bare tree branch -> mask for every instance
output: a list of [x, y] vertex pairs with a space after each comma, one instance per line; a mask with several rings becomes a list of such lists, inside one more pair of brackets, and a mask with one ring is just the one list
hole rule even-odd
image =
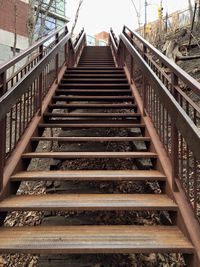
[[190, 15], [190, 20], [192, 24], [193, 16], [193, 11], [192, 4], [191, 0], [188, 0], [188, 4]]
[[134, 7], [138, 22], [138, 27], [139, 29], [141, 24], [140, 19], [141, 15], [139, 10], [137, 8], [135, 4], [134, 0], [131, 0], [132, 3]]
[[38, 38], [40, 38], [42, 36], [44, 29], [47, 16], [52, 5], [54, 1], [55, 0], [50, 0], [48, 4], [46, 6], [41, 22], [38, 32]]
[[31, 46], [33, 42], [34, 38], [34, 34], [36, 22], [36, 19], [34, 15], [35, 15], [35, 0], [29, 0], [29, 9], [28, 18], [27, 25], [29, 40], [29, 46]]
[[71, 31], [71, 37], [73, 35], [74, 31], [75, 28], [78, 20], [79, 16], [80, 9], [83, 2], [83, 0], [80, 0], [79, 3], [78, 8], [77, 8], [75, 17], [73, 25]]
[[[56, 0], [50, 0], [47, 2], [43, 0], [29, 0], [29, 14], [27, 24], [29, 39], [29, 45], [30, 47], [33, 43], [35, 35], [38, 38], [42, 37], [44, 30], [47, 17], [50, 11], [50, 9], [53, 5], [55, 1]], [[39, 28], [36, 34], [36, 31], [35, 33], [36, 27], [36, 26], [40, 18], [40, 14], [42, 14], [41, 19], [41, 23], [39, 24]]]

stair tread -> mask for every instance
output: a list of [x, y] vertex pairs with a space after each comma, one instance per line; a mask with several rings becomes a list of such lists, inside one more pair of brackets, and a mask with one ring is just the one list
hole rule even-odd
[[61, 210], [114, 210], [176, 210], [177, 206], [174, 201], [170, 199], [167, 195], [151, 194], [47, 194], [45, 195], [33, 195], [11, 196], [7, 198], [0, 202], [0, 211], [23, 210]]
[[39, 179], [50, 180], [58, 179], [65, 180], [86, 180], [84, 179], [93, 180], [129, 180], [153, 180], [157, 179], [158, 180], [165, 181], [166, 179], [165, 175], [162, 173], [156, 170], [58, 170], [54, 171], [53, 170], [49, 171], [24, 171], [16, 173], [11, 176], [11, 180], [16, 181], [28, 179], [29, 180]]
[[116, 87], [116, 88], [124, 86], [128, 88], [129, 88], [129, 85], [127, 81], [124, 83], [101, 83], [103, 84], [95, 83], [82, 83], [84, 84], [76, 83], [62, 83], [62, 81], [59, 85], [65, 86], [68, 87], [79, 87], [77, 86], [81, 87], [79, 86], [84, 87], [109, 87], [113, 86], [111, 87]]
[[50, 104], [49, 107], [54, 109], [65, 108], [125, 108], [123, 109], [128, 108], [134, 108], [138, 106], [135, 104], [97, 104], [99, 103], [92, 104], [88, 103], [84, 104], [76, 103], [78, 104], [73, 103], [75, 104]]
[[116, 100], [120, 101], [118, 100], [133, 100], [135, 99], [131, 96], [80, 96], [76, 95], [78, 96], [54, 96], [53, 99], [68, 100], [75, 100], [73, 99], [84, 100], [90, 99], [95, 100], [93, 99], [98, 100], [96, 99], [101, 100], [112, 100], [112, 101]]
[[71, 78], [75, 79], [78, 78], [85, 79], [92, 78], [90, 79], [99, 78], [104, 78], [102, 79], [107, 78], [105, 79], [109, 78], [111, 79], [120, 78], [126, 78], [125, 74], [118, 74], [118, 73], [116, 74], [112, 73], [108, 74], [98, 73], [95, 74], [95, 73], [86, 74], [82, 73], [83, 74], [79, 73], [66, 73], [63, 77], [66, 79], [73, 79]]
[[89, 92], [92, 93], [113, 93], [115, 95], [117, 93], [131, 93], [130, 89], [108, 89], [104, 88], [106, 89], [66, 89], [68, 90], [62, 89], [58, 89], [57, 88], [56, 93], [69, 93], [67, 94], [74, 93], [84, 93], [84, 94]]
[[141, 114], [139, 113], [132, 113], [134, 112], [128, 113], [62, 113], [58, 112], [56, 113], [45, 113], [44, 116], [53, 117], [141, 117]]
[[89, 137], [64, 137], [58, 136], [60, 137], [32, 137], [31, 139], [35, 141], [49, 141], [47, 140], [54, 141], [60, 141], [75, 142], [73, 141], [79, 142], [83, 141], [90, 142], [102, 142], [115, 141], [132, 142], [136, 141], [143, 142], [150, 142], [151, 140], [150, 138], [146, 137], [91, 137], [93, 136]]
[[90, 82], [105, 82], [103, 83], [110, 81], [108, 82], [112, 81], [116, 82], [123, 81], [125, 83], [127, 83], [127, 79], [125, 78], [99, 78], [101, 79], [95, 78], [84, 79], [78, 78], [63, 78], [62, 81], [73, 82], [71, 83], [76, 82], [74, 83], [79, 82], [85, 82], [83, 83]]
[[29, 153], [25, 153], [21, 156], [24, 158], [70, 158], [156, 158], [157, 156], [157, 154], [152, 152], [31, 152]]
[[69, 121], [67, 122], [66, 120], [62, 122], [64, 123], [57, 123], [53, 121], [50, 123], [39, 124], [38, 127], [43, 128], [145, 128], [145, 125], [143, 124], [139, 124], [135, 123], [132, 121], [128, 123], [117, 122], [113, 121], [112, 123], [104, 121], [104, 123], [98, 122], [98, 121], [94, 123], [84, 123], [84, 121], [77, 121], [77, 120], [73, 123]]
[[193, 246], [176, 226], [105, 226], [93, 226], [46, 226], [24, 227], [2, 228], [0, 230], [0, 252], [4, 253], [8, 252], [11, 253], [23, 252], [49, 254], [74, 253], [129, 253], [166, 252], [193, 253]]

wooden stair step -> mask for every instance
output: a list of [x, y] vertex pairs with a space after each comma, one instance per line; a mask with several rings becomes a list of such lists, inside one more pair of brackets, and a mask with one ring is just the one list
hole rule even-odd
[[75, 159], [82, 158], [129, 158], [143, 159], [152, 158], [157, 158], [157, 154], [152, 152], [32, 152], [28, 153], [24, 153], [22, 156], [22, 158], [46, 158], [65, 159], [72, 159], [77, 158]]
[[16, 173], [11, 176], [11, 181], [44, 181], [55, 180], [72, 181], [76, 180], [83, 181], [156, 181], [154, 180], [161, 181], [167, 180], [164, 174], [156, 170], [100, 170], [60, 170], [56, 171], [25, 171]]
[[57, 122], [53, 120], [52, 123], [47, 123], [39, 124], [38, 127], [41, 128], [132, 128], [130, 129], [135, 128], [144, 129], [146, 125], [142, 124], [137, 124], [132, 121], [133, 122], [127, 123], [122, 123], [121, 121], [119, 122], [114, 123], [114, 121], [112, 122], [113, 123], [104, 121], [104, 123], [98, 123], [98, 121], [95, 123], [85, 123], [84, 120], [74, 121], [74, 123], [73, 123], [70, 121], [63, 121], [63, 123], [55, 123]]
[[0, 203], [0, 211], [18, 211], [35, 210], [39, 211], [50, 210], [62, 210], [66, 211], [71, 210], [105, 210], [103, 211], [112, 210], [164, 210], [173, 211], [177, 210], [177, 205], [170, 198], [165, 195], [157, 194], [46, 194], [44, 195], [30, 195], [10, 196], [2, 201]]
[[126, 226], [95, 226], [92, 225], [88, 226], [46, 226], [24, 227], [0, 228], [0, 253], [13, 253], [50, 254], [83, 253], [155, 253], [193, 253], [193, 246], [183, 234], [176, 226], [134, 226], [130, 225]]
[[43, 115], [46, 117], [62, 117], [66, 118], [71, 117], [98, 117], [102, 118], [109, 117], [113, 118], [116, 117], [135, 117], [140, 118], [141, 116], [141, 114], [139, 113], [132, 113], [134, 112], [128, 113], [71, 113], [73, 112], [69, 113], [48, 113], [48, 112]]
[[50, 141], [67, 142], [149, 142], [151, 141], [150, 138], [146, 137], [32, 137], [31, 140], [34, 141]]

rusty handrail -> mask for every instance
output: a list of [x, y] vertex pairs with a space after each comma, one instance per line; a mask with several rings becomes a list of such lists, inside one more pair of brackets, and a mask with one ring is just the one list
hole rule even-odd
[[[191, 77], [164, 56], [144, 40], [144, 45], [140, 41], [141, 38], [135, 41], [133, 37], [136, 36], [132, 31], [127, 34], [123, 31], [119, 38], [119, 44], [117, 48], [113, 37], [114, 33], [110, 32], [110, 42], [113, 53], [118, 64], [121, 67], [125, 66], [130, 79], [130, 83], [135, 82], [137, 89], [142, 101], [142, 111], [144, 116], [148, 116], [151, 120], [156, 130], [165, 149], [171, 163], [171, 169], [172, 187], [175, 192], [177, 189], [177, 183], [181, 183], [190, 205], [193, 209], [195, 215], [200, 223], [199, 212], [200, 204], [197, 185], [200, 174], [200, 131], [199, 127], [200, 123], [200, 110], [198, 106], [181, 88], [178, 80], [184, 76], [185, 85], [193, 88], [195, 92], [199, 90], [199, 84]], [[154, 52], [161, 58], [166, 61], [169, 67], [171, 66], [171, 74], [166, 76], [162, 69], [156, 61], [158, 59], [149, 48], [152, 48]]]
[[[28, 49], [1, 66], [0, 71], [0, 141], [0, 192], [3, 186], [3, 173], [6, 162], [18, 143], [34, 116], [41, 114], [43, 101], [52, 85], [58, 83], [59, 71], [66, 66], [72, 67], [76, 65], [80, 57], [82, 50], [85, 45], [85, 33], [83, 29], [79, 35], [75, 47], [71, 39], [71, 35], [68, 31], [66, 25], [60, 30], [58, 30], [44, 38]], [[29, 62], [24, 67], [16, 72], [10, 79], [6, 79], [7, 73], [12, 65], [17, 63], [21, 64], [21, 60], [28, 58]], [[30, 56], [34, 50], [38, 53], [34, 60]], [[44, 44], [52, 38], [54, 37], [50, 44], [45, 48]]]
[[200, 83], [198, 82], [192, 77], [182, 69], [174, 62], [168, 58], [162, 53], [152, 45], [140, 35], [136, 32], [132, 31], [126, 26], [124, 26], [123, 31], [124, 34], [126, 34], [126, 30], [128, 30], [131, 34], [134, 37], [147, 49], [149, 49], [151, 53], [161, 60], [161, 62], [165, 65], [178, 77], [189, 86], [189, 88], [195, 92], [196, 94], [200, 96]]
[[193, 152], [196, 158], [200, 161], [200, 131], [190, 118], [186, 113], [180, 106], [174, 98], [173, 96], [162, 83], [138, 52], [132, 45], [125, 35], [121, 33], [120, 39], [137, 62], [137, 63], [144, 72], [144, 74], [148, 79], [149, 82], [153, 84], [155, 89], [157, 89], [158, 94], [162, 100], [165, 107], [168, 110], [171, 117], [175, 122], [176, 126], [180, 131]]
[[115, 51], [119, 50], [118, 49], [119, 44], [114, 32], [112, 28], [110, 30], [110, 38], [113, 45], [114, 45]]
[[[13, 104], [15, 104], [18, 98], [27, 91], [29, 86], [36, 78], [42, 70], [47, 63], [54, 57], [59, 49], [61, 49], [68, 40], [71, 40], [71, 34], [69, 33], [61, 40], [60, 40], [48, 54], [44, 56], [40, 62], [36, 64], [36, 66], [32, 68], [32, 70], [25, 75], [19, 82], [3, 95], [0, 99], [0, 120], [2, 119], [9, 110]], [[84, 36], [84, 30], [82, 30], [80, 36], [79, 34], [79, 39], [77, 45], [76, 43], [76, 47], [72, 46], [75, 53], [78, 49], [78, 48], [83, 40]], [[45, 38], [44, 41], [45, 42], [50, 38]], [[8, 65], [9, 66], [10, 65], [10, 61], [9, 60]], [[31, 48], [30, 51], [34, 51]], [[40, 44], [41, 46], [41, 42], [39, 42]], [[26, 51], [24, 54], [28, 52]], [[22, 56], [23, 55], [21, 55], [20, 60]], [[58, 32], [57, 30], [56, 33]]]
[[50, 52], [50, 53], [45, 56], [44, 57], [37, 65], [20, 80], [17, 84], [4, 94], [3, 95], [0, 99], [0, 120], [3, 118], [10, 109], [17, 101], [18, 98], [28, 90], [28, 88], [33, 81], [38, 77], [42, 70], [47, 64], [56, 54], [59, 49], [70, 39], [70, 34], [67, 34]]
[[37, 49], [43, 44], [53, 37], [54, 37], [65, 29], [68, 33], [67, 25], [66, 23], [63, 27], [58, 29], [54, 31], [48, 35], [42, 38], [30, 47], [25, 50], [24, 50], [14, 57], [8, 61], [0, 65], [0, 74], [1, 74], [8, 69], [24, 58], [29, 55], [35, 50]]

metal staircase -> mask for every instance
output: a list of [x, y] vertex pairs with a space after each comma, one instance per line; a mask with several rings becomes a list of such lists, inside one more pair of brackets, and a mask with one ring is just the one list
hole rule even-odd
[[[173, 74], [167, 88], [167, 77], [153, 56], [150, 46], [140, 45], [139, 37], [125, 27], [119, 42], [111, 30], [109, 47], [85, 47], [85, 36], [83, 31], [73, 45], [65, 27], [62, 32], [55, 34], [55, 46], [49, 46], [49, 50], [43, 46], [44, 40], [34, 47], [39, 53], [36, 61], [32, 60], [26, 69], [21, 70], [21, 78], [11, 77], [10, 86], [5, 78], [5, 65], [1, 70], [4, 91], [0, 99], [1, 129], [5, 129], [4, 140], [1, 145], [1, 157], [4, 163], [1, 169], [1, 197], [0, 208], [2, 225], [7, 212], [14, 211], [102, 211], [167, 211], [171, 219], [171, 224], [165, 225], [100, 225], [38, 226], [0, 228], [0, 253], [60, 254], [77, 253], [183, 253], [188, 266], [199, 266], [199, 225], [180, 182], [181, 178], [175, 162], [190, 150], [195, 158], [194, 170], [196, 187], [199, 180], [199, 169], [197, 162], [200, 156], [196, 148], [200, 143], [200, 136], [194, 121], [190, 122], [190, 116], [184, 112], [184, 105], [180, 105], [179, 89], [177, 79], [179, 69], [172, 66]], [[137, 183], [158, 182], [160, 193], [131, 194], [123, 193], [100, 194], [92, 193], [72, 193], [36, 195], [15, 195], [19, 186], [22, 181], [64, 181], [133, 182]], [[34, 158], [41, 159], [49, 159], [62, 161], [77, 159], [106, 159], [107, 161], [115, 159], [131, 159], [136, 169], [122, 169], [117, 162], [115, 169], [96, 169], [68, 170], [28, 170], [29, 165]], [[37, 147], [42, 141], [70, 144], [87, 144], [78, 151], [68, 151], [67, 144], [65, 151], [56, 151], [38, 152]], [[131, 150], [92, 150], [99, 143], [114, 143], [130, 143]], [[70, 131], [70, 136], [53, 134], [51, 137], [44, 134], [48, 128]], [[181, 137], [187, 145], [187, 150], [180, 150], [175, 139]], [[104, 129], [115, 129], [115, 135], [99, 135], [99, 131], [104, 134]], [[194, 193], [196, 212], [199, 204], [197, 187]], [[190, 79], [187, 85], [200, 89], [200, 85]], [[8, 133], [7, 127], [15, 128], [16, 133], [14, 137]], [[9, 127], [8, 120], [15, 115], [15, 120]], [[17, 62], [17, 57], [6, 68]], [[159, 60], [163, 57], [156, 51]], [[119, 135], [121, 129], [125, 134]], [[172, 94], [175, 88], [178, 93]], [[170, 85], [173, 80], [174, 88]], [[176, 110], [175, 120], [173, 114]]]

